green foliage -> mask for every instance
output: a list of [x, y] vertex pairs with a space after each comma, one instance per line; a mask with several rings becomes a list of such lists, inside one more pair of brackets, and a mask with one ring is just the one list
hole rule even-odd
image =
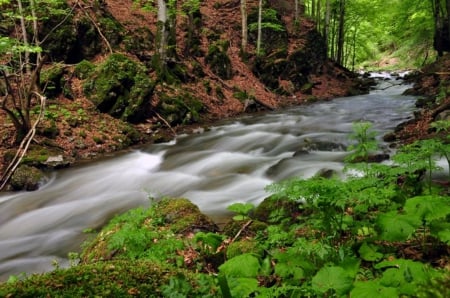
[[[261, 28], [264, 29], [268, 29], [275, 32], [282, 32], [286, 31], [286, 28], [282, 25], [278, 19], [277, 15], [277, 11], [273, 9], [267, 8], [268, 9], [263, 9], [262, 14], [262, 19]], [[251, 31], [255, 31], [259, 28], [257, 23], [252, 23], [248, 25], [248, 30]]]
[[235, 203], [233, 204], [228, 206], [227, 209], [230, 211], [237, 213], [239, 215], [234, 216], [233, 219], [238, 221], [243, 220], [249, 219], [249, 215], [251, 211], [255, 209], [255, 207], [253, 204], [249, 203]]
[[[135, 285], [135, 273], [128, 271], [131, 277], [123, 278], [122, 286], [148, 293], [144, 288], [148, 286], [160, 297], [375, 297], [417, 296], [422, 297], [446, 297], [448, 292], [448, 270], [435, 265], [446, 259], [450, 241], [450, 197], [416, 189], [414, 193], [403, 188], [406, 174], [412, 179], [420, 179], [420, 175], [413, 173], [423, 167], [428, 171], [430, 163], [415, 159], [411, 151], [433, 161], [435, 147], [429, 142], [421, 142], [413, 146], [400, 149], [393, 165], [364, 164], [364, 175], [346, 177], [342, 180], [335, 178], [327, 179], [316, 177], [308, 179], [293, 179], [276, 183], [267, 187], [272, 194], [262, 210], [254, 210], [253, 204], [235, 203], [227, 209], [238, 214], [237, 220], [230, 221], [238, 226], [241, 239], [232, 239], [213, 229], [194, 233], [189, 227], [205, 226], [208, 221], [200, 215], [197, 207], [184, 199], [175, 200], [165, 199], [147, 209], [139, 208], [114, 218], [82, 255], [79, 270], [96, 270], [106, 278], [111, 276], [102, 269], [103, 264], [116, 264], [119, 258], [139, 270], [141, 261], [164, 271], [162, 278], [156, 271], [151, 277], [142, 277], [140, 286]], [[16, 292], [21, 282], [12, 277], [10, 283], [0, 286], [0, 295]], [[59, 288], [70, 294], [74, 293], [68, 285], [73, 278], [71, 271], [67, 271], [66, 280], [59, 282]], [[89, 296], [91, 283], [84, 281], [86, 274], [79, 271], [77, 284], [86, 283], [81, 296]], [[107, 293], [121, 295], [117, 288], [109, 283], [101, 283]], [[264, 229], [251, 233], [250, 228], [256, 220], [264, 220]], [[277, 215], [277, 220], [272, 220], [267, 209], [282, 209]], [[422, 153], [415, 150], [425, 145], [429, 151]], [[256, 219], [243, 222], [239, 220], [251, 217]], [[367, 127], [361, 132], [366, 136]], [[33, 294], [41, 293], [33, 288]]]
[[153, 91], [155, 84], [148, 76], [146, 67], [141, 64], [136, 62], [121, 54], [112, 54], [100, 65], [96, 69], [85, 82], [83, 87], [86, 94], [102, 112], [106, 112], [117, 118], [132, 122], [140, 122], [145, 113], [146, 109], [150, 104], [150, 97]]
[[330, 293], [335, 293], [340, 296], [347, 294], [352, 286], [353, 277], [348, 275], [348, 274], [344, 268], [336, 266], [328, 266], [322, 268], [312, 279], [312, 288], [316, 291], [321, 294]]
[[354, 122], [353, 125], [353, 132], [350, 136], [350, 139], [356, 142], [356, 143], [349, 146], [347, 150], [354, 151], [348, 156], [346, 161], [350, 162], [355, 161], [360, 161], [367, 162], [368, 160], [369, 154], [376, 150], [378, 148], [378, 144], [375, 138], [377, 134], [376, 131], [372, 131], [372, 123], [368, 122]]

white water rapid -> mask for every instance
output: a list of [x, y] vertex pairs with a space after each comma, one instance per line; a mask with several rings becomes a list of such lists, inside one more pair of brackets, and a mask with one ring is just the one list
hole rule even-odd
[[58, 171], [38, 190], [33, 192], [5, 193], [0, 195], [0, 280], [5, 280], [12, 274], [43, 272], [54, 269], [52, 264], [55, 259], [63, 266], [68, 264], [67, 253], [80, 251], [80, 245], [86, 237], [82, 230], [100, 228], [113, 216], [134, 207], [149, 205], [149, 196], [157, 198], [164, 196], [185, 197], [197, 204], [203, 212], [217, 219], [225, 214], [226, 207], [234, 202], [251, 202], [257, 204], [267, 195], [264, 189], [269, 183], [293, 176], [309, 177], [321, 171], [341, 171], [349, 134], [352, 129], [352, 122], [360, 120], [372, 121], [381, 138], [384, 133], [394, 129], [396, 125], [410, 118], [414, 109], [415, 97], [401, 95], [407, 86], [395, 86], [400, 82], [395, 80], [382, 80], [377, 90], [365, 95], [337, 99], [256, 116], [251, 115], [223, 123], [203, 133], [179, 136], [173, 142], [149, 146], [143, 149], [86, 165]]

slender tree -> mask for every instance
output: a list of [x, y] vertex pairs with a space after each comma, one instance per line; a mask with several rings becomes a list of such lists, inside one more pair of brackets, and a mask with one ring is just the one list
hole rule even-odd
[[262, 17], [263, 5], [263, 1], [261, 0], [259, 0], [258, 8], [258, 12], [257, 31], [257, 37], [256, 54], [259, 55], [261, 54], [262, 33]]
[[241, 0], [240, 2], [241, 16], [242, 26], [241, 24], [242, 30], [242, 41], [241, 46], [243, 51], [245, 52], [247, 47], [248, 41], [248, 18], [247, 5], [247, 1], [245, 0]]
[[344, 61], [344, 54], [345, 32], [345, 0], [340, 0], [339, 3], [339, 9], [338, 13], [339, 15], [338, 30], [337, 39], [337, 43], [336, 47], [337, 51], [336, 59], [337, 63], [341, 64], [342, 65]]

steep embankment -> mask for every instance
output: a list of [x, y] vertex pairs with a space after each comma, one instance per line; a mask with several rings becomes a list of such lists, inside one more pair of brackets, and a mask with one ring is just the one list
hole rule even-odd
[[[169, 33], [168, 57], [160, 65], [155, 61], [158, 53], [157, 42], [156, 13], [139, 9], [131, 0], [107, 1], [83, 3], [72, 1], [67, 2], [68, 17], [63, 16], [47, 19], [40, 30], [42, 35], [50, 34], [43, 46], [51, 62], [45, 65], [41, 75], [41, 87], [48, 99], [44, 120], [39, 124], [34, 142], [30, 147], [24, 163], [39, 168], [49, 168], [65, 166], [81, 159], [92, 158], [129, 147], [134, 144], [170, 138], [179, 130], [193, 124], [204, 125], [213, 121], [247, 112], [275, 109], [279, 107], [358, 93], [365, 87], [353, 74], [327, 60], [324, 42], [311, 21], [304, 16], [296, 26], [292, 18], [293, 5], [271, 1], [264, 10], [272, 12], [263, 20], [274, 25], [262, 29], [262, 55], [255, 55], [256, 34], [254, 30], [249, 30], [249, 42], [244, 52], [241, 48], [241, 18], [239, 1], [203, 1], [198, 10], [187, 10], [179, 4], [179, 11]], [[0, 142], [1, 164], [5, 165], [11, 160], [16, 148], [14, 128], [1, 110]], [[257, 17], [257, 1], [248, 1], [248, 24], [255, 24]], [[23, 183], [24, 175], [16, 175], [17, 188]], [[32, 189], [36, 187], [32, 182], [27, 188]], [[30, 172], [28, 168], [21, 172]]]
[[437, 132], [431, 125], [433, 122], [441, 120], [450, 120], [450, 71], [450, 55], [446, 54], [433, 63], [426, 66], [420, 70], [411, 74], [409, 80], [414, 83], [413, 88], [406, 91], [406, 93], [420, 96], [416, 104], [418, 110], [415, 114], [413, 119], [398, 126], [395, 132], [386, 136], [385, 139], [388, 141], [398, 141], [402, 143], [411, 143], [416, 140], [429, 138], [435, 136]]

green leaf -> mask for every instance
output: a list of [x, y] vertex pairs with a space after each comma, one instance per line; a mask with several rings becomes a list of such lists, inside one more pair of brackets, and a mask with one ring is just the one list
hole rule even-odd
[[404, 209], [408, 215], [416, 215], [419, 219], [424, 220], [429, 223], [434, 220], [438, 220], [443, 219], [450, 214], [450, 197], [430, 196], [419, 196], [407, 200], [405, 204]]
[[[257, 290], [258, 286], [258, 280], [255, 278], [244, 278], [242, 277], [238, 278], [234, 277], [230, 277], [229, 279], [228, 277], [228, 283], [231, 290], [231, 293], [232, 297], [251, 297], [251, 294], [255, 292]], [[240, 265], [243, 266], [243, 264]]]
[[300, 267], [296, 266], [291, 265], [293, 264], [286, 263], [282, 262], [284, 263], [277, 263], [275, 266], [275, 274], [284, 279], [293, 279], [298, 281], [299, 280], [303, 279], [305, 276], [304, 270]]
[[377, 224], [381, 231], [381, 239], [389, 241], [403, 241], [408, 239], [415, 231], [421, 224], [420, 220], [413, 216], [407, 216], [403, 214], [399, 214], [396, 210], [391, 212], [385, 213], [378, 216], [377, 220]]
[[427, 266], [421, 263], [403, 259], [396, 259], [398, 260], [386, 261], [382, 262], [374, 266], [377, 269], [383, 269], [388, 268], [384, 271], [380, 280], [380, 284], [387, 287], [395, 287], [399, 289], [400, 294], [413, 295], [417, 287], [416, 283], [426, 280], [427, 276]]
[[225, 274], [229, 277], [240, 277], [253, 278], [257, 276], [260, 268], [259, 260], [251, 254], [243, 254], [230, 259], [219, 267], [220, 272]]
[[246, 216], [248, 215], [250, 211], [252, 211], [255, 207], [253, 204], [249, 203], [235, 203], [227, 207], [228, 210], [233, 212], [237, 213], [242, 216]]
[[366, 261], [379, 261], [383, 256], [383, 254], [379, 252], [378, 253], [378, 248], [377, 246], [372, 244], [367, 244], [365, 241], [361, 246], [359, 250], [359, 253], [362, 259]]
[[354, 287], [350, 293], [350, 297], [354, 297], [377, 298], [390, 298], [399, 296], [397, 288], [382, 286], [378, 280], [373, 280], [371, 281], [363, 281], [365, 282], [359, 281], [353, 284]]
[[334, 290], [337, 294], [342, 295], [346, 294], [350, 289], [352, 285], [353, 279], [349, 276], [344, 268], [335, 266], [330, 267], [324, 267], [313, 277], [312, 282], [312, 288], [316, 291], [320, 293], [325, 293], [330, 290]]
[[435, 222], [431, 224], [430, 229], [431, 234], [441, 241], [449, 245], [450, 245], [450, 223], [448, 222]]

